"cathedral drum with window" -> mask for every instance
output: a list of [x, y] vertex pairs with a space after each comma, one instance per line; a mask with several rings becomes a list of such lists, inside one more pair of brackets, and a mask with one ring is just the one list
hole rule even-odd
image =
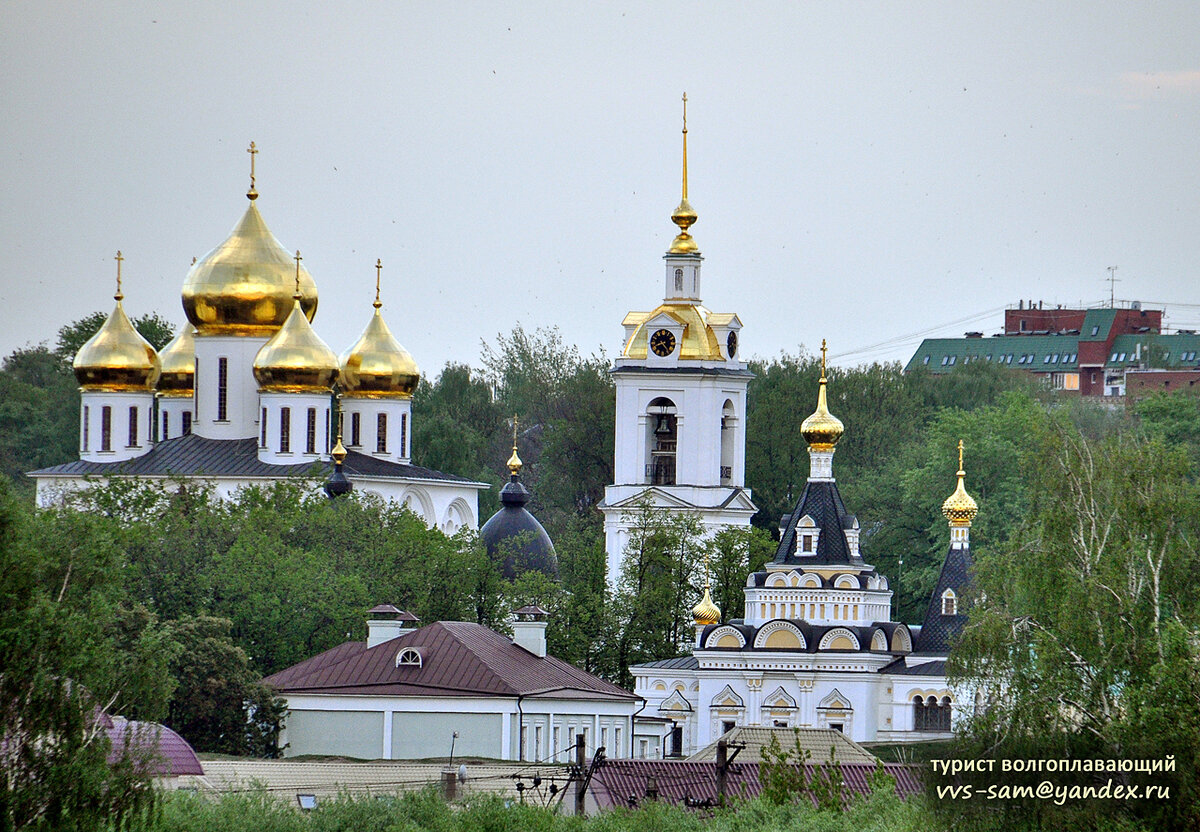
[[892, 595], [888, 580], [867, 562], [860, 547], [860, 523], [846, 510], [833, 474], [833, 457], [845, 427], [828, 409], [823, 345], [822, 371], [816, 411], [801, 426], [810, 454], [810, 476], [791, 513], [783, 519], [780, 542], [773, 560], [747, 578], [742, 616], [724, 618], [707, 590], [694, 611], [695, 635], [692, 655], [634, 666], [635, 692], [648, 699], [639, 730], [667, 755], [688, 755], [736, 726], [807, 727], [840, 730], [856, 741], [916, 741], [950, 736], [957, 700], [945, 677], [945, 662], [950, 645], [966, 621], [960, 603], [969, 581], [968, 529], [977, 509], [964, 485], [960, 458], [958, 487], [942, 509], [950, 522], [951, 545], [922, 626], [911, 626], [892, 620]]

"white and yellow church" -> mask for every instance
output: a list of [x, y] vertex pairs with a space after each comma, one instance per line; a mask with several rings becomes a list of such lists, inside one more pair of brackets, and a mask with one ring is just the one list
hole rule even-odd
[[405, 505], [446, 534], [478, 526], [478, 492], [489, 485], [412, 465], [412, 397], [420, 377], [416, 362], [394, 337], [381, 313], [380, 266], [377, 260], [374, 309], [360, 338], [338, 357], [310, 326], [318, 305], [318, 290], [299, 253], [289, 254], [269, 230], [257, 206], [254, 169], [255, 147], [251, 142], [251, 181], [248, 207], [229, 237], [191, 267], [182, 286], [182, 307], [188, 321], [160, 354], [133, 328], [122, 306], [121, 255], [118, 251], [116, 305], [98, 332], [77, 352], [73, 367], [82, 392], [78, 460], [32, 472], [39, 506], [53, 505], [75, 490], [119, 476], [155, 480], [201, 479], [225, 497], [242, 488], [297, 476], [327, 477], [336, 438], [334, 395], [339, 396], [345, 448], [344, 470], [359, 490]]

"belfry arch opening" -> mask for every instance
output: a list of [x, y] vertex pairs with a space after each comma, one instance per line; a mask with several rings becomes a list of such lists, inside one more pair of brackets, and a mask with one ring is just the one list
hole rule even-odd
[[735, 450], [736, 416], [734, 405], [731, 399], [727, 399], [722, 408], [720, 438], [720, 469], [719, 473], [721, 485], [733, 485], [733, 474]]
[[646, 430], [646, 483], [653, 485], [674, 485], [676, 481], [676, 457], [678, 441], [678, 418], [675, 403], [666, 397], [658, 397], [650, 402], [647, 409]]

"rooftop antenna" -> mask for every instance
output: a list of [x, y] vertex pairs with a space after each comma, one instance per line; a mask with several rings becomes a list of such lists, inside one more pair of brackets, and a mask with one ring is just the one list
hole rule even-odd
[[1115, 308], [1115, 282], [1122, 282], [1114, 276], [1119, 267], [1114, 265], [1106, 268], [1109, 274], [1108, 282], [1110, 283], [1110, 308]]

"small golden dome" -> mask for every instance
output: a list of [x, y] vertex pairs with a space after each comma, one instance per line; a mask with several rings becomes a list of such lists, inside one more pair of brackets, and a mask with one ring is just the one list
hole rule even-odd
[[312, 328], [303, 310], [301, 299], [295, 297], [291, 313], [282, 326], [258, 352], [253, 365], [253, 372], [261, 392], [330, 392], [338, 375], [339, 367], [338, 358]]
[[[267, 227], [253, 200], [238, 225], [227, 239], [190, 268], [183, 287], [182, 296], [185, 314], [201, 335], [230, 335], [263, 336], [273, 334], [289, 316], [292, 306], [294, 268], [291, 257]], [[308, 271], [301, 269], [300, 282], [302, 308], [310, 322], [314, 316], [318, 301], [316, 285]]]
[[685, 196], [670, 218], [682, 231], [675, 237], [668, 251], [669, 254], [698, 254], [698, 246], [688, 230], [696, 221], [698, 216]]
[[411, 398], [420, 380], [420, 371], [411, 354], [394, 338], [377, 307], [369, 323], [356, 343], [344, 352], [340, 358], [339, 386], [344, 395], [355, 398]]
[[802, 424], [801, 432], [811, 450], [832, 451], [844, 433], [844, 425], [839, 419], [830, 413], [827, 403], [825, 363], [826, 345], [823, 339], [822, 346], [822, 369], [819, 385], [818, 403], [815, 411]]
[[516, 446], [514, 444], [512, 452], [506, 464], [512, 476], [518, 476], [523, 466], [523, 463], [518, 454]]
[[160, 396], [172, 398], [192, 397], [194, 392], [195, 357], [194, 338], [196, 330], [190, 323], [185, 323], [174, 337], [159, 354], [161, 370], [157, 385], [157, 390]]
[[152, 391], [160, 373], [160, 359], [152, 345], [133, 327], [122, 307], [121, 273], [122, 253], [118, 251], [115, 258], [117, 262], [117, 287], [114, 296], [116, 303], [113, 311], [97, 331], [78, 351], [73, 360], [73, 371], [82, 390], [115, 392]]
[[957, 485], [955, 490], [944, 502], [942, 506], [942, 513], [952, 527], [962, 527], [969, 528], [978, 511], [977, 503], [966, 491], [964, 482], [965, 474], [962, 457], [963, 449], [963, 444], [960, 439], [959, 446], [959, 469], [957, 473]]
[[721, 613], [719, 609], [713, 601], [708, 587], [706, 585], [704, 595], [700, 601], [693, 609], [693, 615], [694, 621], [697, 626], [705, 626], [719, 623], [721, 619]]
[[347, 456], [349, 451], [344, 447], [340, 430], [335, 445], [331, 451], [331, 456], [336, 464], [342, 464]]

